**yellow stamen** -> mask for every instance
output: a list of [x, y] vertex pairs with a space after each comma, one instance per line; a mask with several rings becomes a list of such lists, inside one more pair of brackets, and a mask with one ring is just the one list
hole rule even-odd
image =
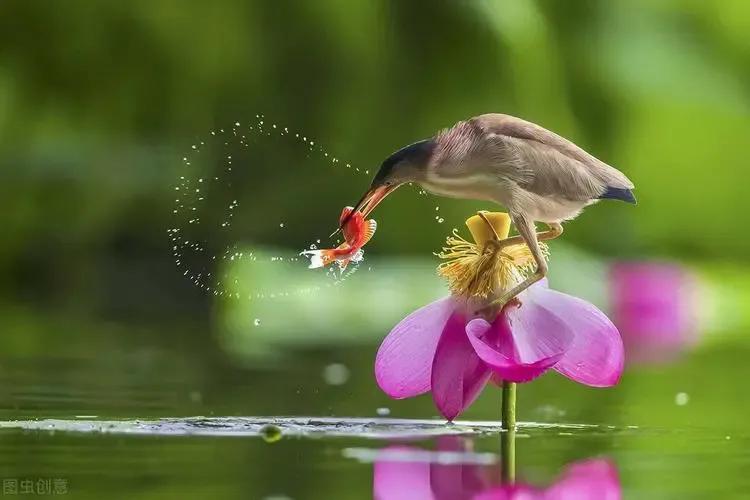
[[[477, 297], [486, 298], [498, 295], [524, 280], [527, 275], [535, 270], [535, 262], [533, 256], [525, 244], [502, 246], [502, 241], [508, 237], [510, 226], [510, 218], [506, 213], [496, 212], [481, 212], [465, 221], [476, 243], [463, 239], [456, 230], [446, 240], [446, 245], [437, 256], [445, 261], [438, 266], [438, 274], [445, 278], [453, 295], [468, 298]], [[547, 259], [548, 253], [546, 245], [539, 243], [543, 254]]]

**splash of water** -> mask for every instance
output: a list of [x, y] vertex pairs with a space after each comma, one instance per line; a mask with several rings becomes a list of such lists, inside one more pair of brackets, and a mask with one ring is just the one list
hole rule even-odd
[[[195, 286], [218, 297], [256, 299], [268, 299], [313, 293], [323, 287], [339, 285], [356, 272], [358, 263], [353, 263], [345, 270], [327, 269], [318, 283], [287, 290], [260, 290], [242, 283], [240, 277], [231, 271], [241, 265], [269, 264], [306, 271], [305, 261], [297, 256], [270, 255], [258, 248], [248, 247], [246, 241], [255, 239], [249, 226], [262, 225], [265, 233], [258, 240], [279, 238], [283, 231], [294, 225], [284, 221], [277, 221], [273, 231], [259, 220], [248, 220], [248, 214], [242, 214], [242, 199], [255, 191], [254, 180], [273, 177], [273, 172], [254, 172], [259, 165], [270, 163], [263, 155], [269, 148], [274, 151], [292, 151], [299, 157], [303, 156], [308, 168], [313, 164], [327, 168], [341, 168], [339, 158], [331, 154], [311, 137], [267, 120], [264, 116], [259, 114], [254, 121], [244, 124], [239, 121], [227, 129], [211, 130], [207, 138], [191, 145], [189, 151], [182, 156], [183, 171], [173, 188], [176, 195], [172, 212], [174, 223], [167, 231], [175, 264], [183, 276]], [[351, 172], [366, 175], [370, 173], [345, 163]], [[321, 238], [312, 238], [317, 242], [310, 249], [322, 244]]]
[[[172, 213], [174, 222], [167, 232], [175, 264], [183, 276], [195, 286], [214, 296], [235, 299], [271, 299], [314, 293], [325, 287], [340, 286], [357, 272], [362, 259], [355, 259], [345, 269], [332, 264], [311, 283], [306, 259], [299, 257], [299, 251], [289, 255], [270, 255], [260, 246], [255, 247], [247, 242], [282, 240], [296, 233], [293, 219], [283, 219], [267, 224], [261, 219], [275, 212], [270, 199], [267, 214], [248, 215], [247, 211], [253, 204], [248, 202], [245, 210], [242, 200], [271, 191], [268, 186], [256, 187], [258, 183], [279, 177], [279, 165], [290, 164], [297, 166], [340, 169], [348, 174], [370, 177], [370, 171], [353, 165], [332, 154], [310, 136], [273, 122], [260, 114], [248, 123], [237, 122], [225, 129], [211, 130], [205, 139], [196, 141], [181, 158], [183, 171], [172, 189], [175, 195]], [[240, 275], [238, 270], [271, 263], [299, 273], [301, 285], [287, 289], [258, 289]], [[313, 236], [304, 249], [333, 248], [341, 242]], [[435, 220], [441, 224], [445, 218], [435, 215]], [[428, 194], [419, 187], [419, 195]]]

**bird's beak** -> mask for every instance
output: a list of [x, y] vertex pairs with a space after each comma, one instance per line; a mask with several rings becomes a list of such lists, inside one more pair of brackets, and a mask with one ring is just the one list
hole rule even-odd
[[367, 217], [384, 198], [398, 186], [396, 184], [391, 186], [379, 186], [370, 188], [359, 200], [352, 211], [341, 224], [340, 227], [343, 228], [356, 211], [361, 211], [363, 216]]

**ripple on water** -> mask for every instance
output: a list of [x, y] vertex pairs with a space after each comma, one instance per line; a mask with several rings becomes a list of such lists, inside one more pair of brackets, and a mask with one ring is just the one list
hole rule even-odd
[[[442, 420], [424, 420], [377, 418], [282, 417], [189, 417], [185, 418], [166, 418], [151, 420], [116, 420], [52, 419], [0, 421], [0, 429], [13, 429], [81, 433], [98, 433], [163, 436], [213, 436], [260, 437], [267, 436], [270, 428], [277, 429], [283, 436], [310, 437], [360, 437], [373, 439], [418, 438], [447, 435], [481, 435], [501, 432], [500, 421], [457, 421], [449, 424]], [[593, 431], [612, 432], [603, 427], [585, 424], [559, 424], [524, 422], [518, 424], [519, 430], [549, 430], [573, 432], [589, 432]]]

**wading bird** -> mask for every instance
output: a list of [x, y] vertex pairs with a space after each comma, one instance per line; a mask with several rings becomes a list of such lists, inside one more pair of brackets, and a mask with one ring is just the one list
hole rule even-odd
[[[634, 203], [633, 184], [623, 173], [601, 161], [566, 139], [533, 123], [512, 116], [500, 114], [486, 114], [460, 122], [428, 139], [409, 145], [395, 152], [384, 161], [367, 191], [355, 206], [365, 217], [390, 193], [404, 183], [417, 183], [431, 193], [448, 197], [492, 201], [504, 206], [508, 211], [519, 235], [502, 241], [502, 246], [525, 242], [533, 254], [537, 267], [535, 272], [492, 304], [501, 308], [511, 299], [547, 274], [548, 267], [537, 242], [557, 238], [564, 231], [560, 223], [575, 218], [583, 208], [602, 199], [614, 199]], [[548, 231], [536, 233], [535, 222], [546, 223]]]

